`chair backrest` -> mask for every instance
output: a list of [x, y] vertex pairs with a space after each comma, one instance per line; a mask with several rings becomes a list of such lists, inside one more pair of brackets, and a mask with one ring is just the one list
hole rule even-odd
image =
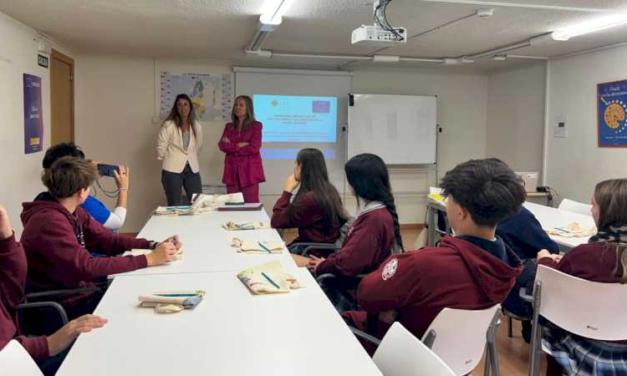
[[35, 362], [28, 353], [17, 340], [11, 340], [4, 348], [0, 349], [0, 368], [2, 375], [21, 376], [42, 376], [42, 373]]
[[433, 321], [423, 336], [422, 341], [428, 343], [430, 334], [435, 334], [435, 340], [430, 348], [458, 375], [466, 375], [476, 368], [482, 357], [487, 340], [487, 333], [494, 320], [495, 316], [499, 310], [500, 304], [489, 308], [480, 310], [467, 310], [444, 308]]
[[385, 376], [455, 376], [455, 373], [439, 357], [399, 323], [395, 322], [387, 332], [377, 349], [373, 357], [374, 362]]
[[564, 198], [559, 204], [558, 209], [572, 212], [589, 216], [591, 212], [592, 205], [583, 203], [568, 199]]
[[539, 281], [540, 287], [540, 301], [539, 314], [556, 325], [573, 334], [592, 339], [610, 341], [627, 340], [627, 319], [623, 315], [627, 310], [627, 284], [594, 282], [569, 275], [543, 265], [539, 265], [536, 276], [536, 294]]

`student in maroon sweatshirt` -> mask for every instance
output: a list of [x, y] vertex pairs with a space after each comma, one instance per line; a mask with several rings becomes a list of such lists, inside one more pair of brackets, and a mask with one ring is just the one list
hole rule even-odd
[[45, 374], [53, 374], [60, 363], [60, 358], [55, 362], [50, 362], [50, 357], [55, 357], [69, 346], [80, 333], [88, 332], [95, 328], [101, 327], [106, 323], [105, 319], [91, 315], [84, 315], [70, 322], [50, 336], [28, 337], [20, 334], [17, 324], [16, 315], [17, 306], [23, 302], [27, 271], [26, 257], [21, 244], [16, 241], [6, 210], [0, 206], [0, 352], [10, 340], [16, 339], [38, 363], [42, 367]]
[[[627, 179], [613, 179], [603, 181], [597, 184], [592, 199], [592, 214], [598, 229], [597, 234], [590, 238], [589, 243], [577, 246], [563, 256], [552, 254], [547, 250], [543, 250], [538, 253], [538, 264], [554, 268], [564, 273], [592, 281], [608, 283], [627, 283]], [[549, 324], [543, 335], [543, 347], [548, 348], [549, 360], [546, 375], [561, 375], [563, 371], [568, 375], [580, 374], [591, 375], [627, 375], [627, 341], [615, 342], [607, 342], [588, 339], [571, 334]]]
[[[175, 235], [161, 243], [117, 234], [105, 228], [79, 206], [89, 194], [89, 188], [96, 178], [96, 168], [91, 162], [73, 157], [63, 157], [54, 162], [50, 169], [45, 170], [42, 180], [48, 191], [40, 194], [33, 202], [23, 204], [22, 220], [24, 228], [21, 240], [26, 252], [28, 263], [28, 275], [27, 284], [29, 291], [40, 291], [95, 286], [94, 282], [104, 279], [109, 275], [166, 263], [174, 258], [180, 243]], [[92, 294], [88, 296], [74, 296], [62, 301], [70, 317], [76, 317], [84, 313], [91, 313], [101, 296]], [[114, 256], [133, 248], [155, 250], [147, 255], [117, 257], [92, 257], [86, 249], [96, 249], [109, 256]]]
[[[271, 221], [272, 228], [298, 228], [298, 237], [294, 242], [334, 243], [340, 235], [340, 228], [347, 220], [340, 196], [337, 190], [329, 181], [327, 170], [323, 154], [320, 150], [312, 148], [306, 148], [299, 151], [295, 164], [294, 173], [287, 178], [284, 185], [284, 191], [274, 206]], [[298, 187], [298, 192], [293, 196], [293, 191]]]
[[373, 271], [396, 249], [402, 249], [402, 240], [400, 234], [400, 228], [393, 195], [392, 196], [387, 167], [381, 158], [373, 154], [360, 154], [350, 159], [345, 165], [345, 171], [347, 180], [357, 199], [358, 208], [356, 217], [348, 233], [340, 250], [325, 258], [313, 256], [309, 258], [293, 255], [297, 264], [301, 266], [307, 266], [313, 274], [318, 275], [329, 273], [339, 277], [330, 284], [321, 286], [336, 308], [341, 311], [351, 309], [354, 305], [354, 295], [353, 291], [359, 281], [356, 277], [360, 274]]
[[431, 322], [443, 308], [472, 309], [488, 308], [503, 301], [514, 284], [521, 269], [519, 259], [495, 233], [496, 225], [502, 220], [518, 212], [525, 198], [525, 192], [516, 175], [507, 165], [496, 159], [468, 161], [457, 166], [446, 174], [441, 185], [447, 198], [447, 216], [456, 237], [444, 237], [437, 247], [430, 247], [391, 256], [376, 270], [363, 279], [357, 291], [358, 302], [366, 312], [349, 312], [345, 314], [349, 322], [381, 338], [393, 321], [399, 321], [417, 337], [421, 337]]

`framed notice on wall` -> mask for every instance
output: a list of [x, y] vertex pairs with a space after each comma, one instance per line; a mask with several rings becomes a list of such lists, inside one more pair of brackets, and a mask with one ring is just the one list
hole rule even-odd
[[627, 147], [627, 80], [602, 83], [597, 85], [597, 106], [598, 112], [597, 116], [598, 142], [598, 147]]
[[23, 74], [24, 96], [24, 150], [25, 154], [35, 153], [41, 151], [43, 146], [43, 116], [42, 97], [41, 78], [30, 74]]

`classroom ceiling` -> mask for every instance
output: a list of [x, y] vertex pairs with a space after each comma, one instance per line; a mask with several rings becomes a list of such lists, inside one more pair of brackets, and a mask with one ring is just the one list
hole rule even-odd
[[[241, 65], [324, 67], [340, 67], [375, 66], [372, 62], [302, 58], [262, 58], [247, 56], [243, 53], [256, 31], [258, 18], [268, 0], [0, 0], [0, 11], [59, 41], [79, 53], [118, 54], [165, 58], [219, 58]], [[387, 15], [391, 25], [407, 27], [409, 37], [472, 14], [482, 8], [494, 8], [494, 15], [486, 18], [470, 17], [409, 40], [407, 44], [381, 50], [378, 54], [425, 58], [458, 58], [518, 42], [571, 25], [627, 10], [627, 0], [501, 0], [497, 1], [451, 0], [393, 0], [388, 8]], [[350, 45], [350, 32], [360, 24], [372, 24], [372, 0], [292, 0], [291, 4], [283, 18], [283, 22], [266, 40], [262, 48], [277, 52], [305, 54], [371, 55], [378, 48]], [[627, 41], [627, 25], [564, 41], [518, 49], [508, 54], [542, 57], [555, 57]], [[529, 60], [513, 58], [498, 62], [486, 57], [471, 64], [460, 64], [459, 69], [469, 66], [488, 70]], [[434, 63], [401, 63], [399, 66], [432, 65]]]

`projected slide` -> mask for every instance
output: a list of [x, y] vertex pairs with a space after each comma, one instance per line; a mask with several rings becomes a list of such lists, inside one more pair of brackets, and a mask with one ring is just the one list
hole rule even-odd
[[325, 143], [336, 143], [337, 113], [337, 98], [331, 97], [292, 96], [274, 95], [254, 95], [253, 99], [256, 119], [263, 123], [263, 143], [304, 143], [308, 142]]

